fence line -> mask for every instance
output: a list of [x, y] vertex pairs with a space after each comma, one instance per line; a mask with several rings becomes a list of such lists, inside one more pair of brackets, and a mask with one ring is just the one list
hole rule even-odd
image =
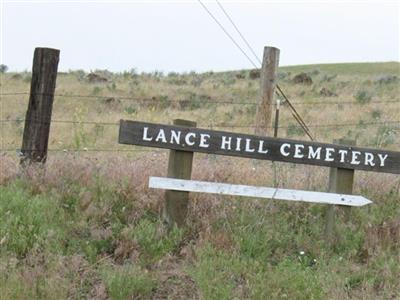
[[[395, 124], [400, 124], [400, 121], [388, 120], [390, 121], [375, 122], [347, 123], [325, 124], [312, 124], [307, 127], [314, 128], [325, 128], [340, 127], [344, 127], [373, 126]], [[72, 124], [94, 125], [119, 126], [119, 122], [107, 122], [85, 121], [63, 120], [53, 120], [45, 121], [37, 119], [29, 119], [30, 122], [45, 124], [51, 123]], [[206, 128], [255, 128], [255, 125], [238, 125], [221, 123], [219, 124], [210, 124], [201, 126], [199, 127]], [[11, 123], [16, 122], [21, 123], [26, 121], [26, 119], [1, 119], [0, 123]], [[278, 128], [290, 128], [293, 126], [299, 127], [296, 123], [288, 125], [282, 126], [278, 126]], [[267, 128], [276, 128], [271, 126]]]
[[[132, 101], [143, 102], [147, 102], [180, 103], [188, 101], [193, 101], [193, 99], [165, 99], [157, 98], [161, 96], [154, 96], [149, 98], [137, 97], [121, 96], [113, 95], [103, 96], [89, 95], [67, 94], [54, 94], [53, 96], [57, 97], [61, 97], [72, 98], [73, 100], [78, 99], [86, 98], [95, 101], [103, 101], [109, 99]], [[290, 102], [294, 105], [361, 105], [384, 104], [395, 103], [400, 104], [400, 100], [379, 100], [377, 101], [372, 101], [363, 103], [355, 101], [324, 101], [302, 102]], [[248, 105], [259, 105], [255, 102], [242, 101], [236, 102], [231, 99], [216, 101], [208, 99], [199, 99], [199, 101], [203, 103], [218, 104]], [[17, 92], [15, 93], [1, 93], [0, 96], [30, 95], [30, 92]], [[270, 106], [276, 106], [275, 103]], [[281, 105], [285, 105], [284, 101]], [[46, 95], [45, 93], [40, 95]]]
[[[85, 147], [81, 149], [60, 148], [58, 149], [49, 149], [46, 151], [53, 152], [66, 152], [64, 153], [73, 152], [154, 152], [160, 153], [164, 152], [160, 150], [142, 149], [106, 149], [108, 148], [102, 149], [92, 149]], [[22, 155], [19, 148], [2, 148], [4, 149], [0, 149], [0, 151], [7, 152], [17, 152], [18, 155]], [[35, 151], [38, 149], [25, 149], [25, 151]]]

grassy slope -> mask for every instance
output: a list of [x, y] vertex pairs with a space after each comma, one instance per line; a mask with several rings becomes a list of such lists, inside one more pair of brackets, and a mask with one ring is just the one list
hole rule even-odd
[[[357, 172], [355, 191], [375, 200], [371, 207], [353, 209], [350, 221], [345, 222], [339, 211], [335, 248], [323, 243], [324, 207], [319, 205], [291, 204], [205, 195], [193, 195], [186, 229], [166, 232], [158, 220], [163, 193], [146, 189], [148, 175], [165, 175], [167, 153], [159, 153], [51, 153], [46, 173], [33, 169], [17, 179], [17, 162], [13, 153], [3, 153], [0, 159], [0, 294], [5, 299], [61, 299], [65, 298], [122, 299], [132, 298], [151, 299], [271, 299], [344, 299], [348, 298], [387, 299], [400, 297], [398, 277], [400, 270], [400, 228], [399, 181], [397, 176]], [[258, 80], [236, 79], [238, 72], [160, 77], [152, 75], [106, 74], [112, 80], [106, 84], [89, 84], [78, 71], [59, 76], [57, 93], [124, 96], [148, 98], [190, 100], [182, 105], [178, 103], [138, 104], [134, 101], [124, 100], [109, 103], [88, 98], [57, 97], [54, 108], [54, 119], [113, 122], [123, 118], [168, 122], [177, 117], [194, 119], [201, 125], [223, 123], [241, 125], [253, 124], [254, 106], [201, 104], [201, 99], [244, 101], [256, 101]], [[319, 140], [329, 141], [337, 137], [357, 138], [359, 144], [371, 144], [398, 150], [400, 141], [398, 125], [388, 124], [370, 128], [361, 123], [399, 120], [400, 107], [398, 103], [383, 105], [373, 103], [381, 99], [399, 100], [399, 81], [381, 84], [376, 81], [383, 76], [392, 75], [400, 76], [399, 63], [373, 63], [282, 67], [280, 84], [296, 102], [334, 101], [359, 101], [354, 96], [361, 90], [371, 97], [369, 103], [353, 105], [313, 106], [298, 106], [305, 119], [311, 124], [361, 122], [360, 126], [348, 128], [312, 128]], [[241, 159], [196, 155], [193, 177], [197, 179], [271, 186], [273, 180], [271, 164]], [[49, 147], [56, 148], [126, 148], [116, 145], [116, 127], [54, 123]], [[280, 186], [313, 190], [326, 190], [327, 169], [291, 165], [278, 163], [278, 182]], [[1, 98], [1, 119], [24, 118], [26, 96], [11, 96]], [[23, 125], [18, 122], [2, 124], [2, 147], [18, 149]], [[2, 79], [2, 92], [26, 91], [29, 87], [29, 74], [6, 74]], [[311, 86], [293, 85], [290, 78], [301, 71], [310, 72], [315, 83]], [[305, 138], [293, 125], [280, 131], [281, 136]], [[338, 97], [328, 98], [318, 95], [323, 86], [337, 93]], [[285, 108], [282, 112], [282, 125], [294, 124]], [[252, 132], [250, 128], [236, 128], [237, 132]]]
[[288, 66], [279, 68], [284, 71], [299, 72], [309, 72], [315, 70], [320, 70], [321, 72], [332, 73], [343, 75], [351, 75], [356, 76], [362, 75], [366, 76], [374, 74], [391, 74], [395, 75], [400, 73], [400, 62], [384, 62], [386, 63], [377, 62], [375, 63], [349, 63], [327, 64], [304, 65]]

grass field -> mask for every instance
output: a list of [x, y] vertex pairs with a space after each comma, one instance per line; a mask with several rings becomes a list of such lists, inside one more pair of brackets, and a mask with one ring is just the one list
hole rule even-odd
[[[105, 71], [95, 71], [107, 82], [90, 82], [84, 71], [71, 71], [58, 76], [46, 169], [32, 167], [20, 172], [16, 151], [20, 148], [31, 77], [30, 72], [1, 74], [0, 233], [0, 299], [400, 299], [400, 176], [356, 171], [354, 190], [375, 202], [370, 206], [352, 209], [349, 221], [338, 211], [334, 247], [324, 242], [325, 206], [201, 194], [192, 194], [186, 228], [167, 231], [159, 220], [163, 197], [163, 192], [147, 189], [148, 176], [166, 176], [168, 151], [117, 145], [118, 119], [130, 119], [164, 123], [180, 118], [196, 121], [198, 126], [252, 134], [259, 91], [259, 78], [251, 79], [248, 70], [216, 73], [162, 74], [158, 72], [139, 74], [133, 70], [118, 74]], [[400, 150], [400, 64], [396, 62], [296, 66], [280, 68], [279, 83], [303, 117], [317, 141], [328, 142], [341, 137], [357, 139], [357, 145], [395, 150]], [[193, 179], [233, 183], [271, 186], [275, 180], [271, 162], [196, 154], [193, 169]], [[277, 162], [276, 182], [282, 187], [322, 191], [327, 191], [328, 169]], [[308, 139], [295, 122], [287, 106], [282, 104], [279, 136], [302, 139]], [[293, 76], [305, 71], [312, 79], [312, 85], [293, 84]]]

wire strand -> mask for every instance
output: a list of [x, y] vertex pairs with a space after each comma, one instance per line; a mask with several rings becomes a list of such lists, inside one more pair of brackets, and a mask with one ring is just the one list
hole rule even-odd
[[255, 68], [259, 68], [247, 54], [236, 41], [229, 33], [224, 27], [218, 20], [211, 12], [203, 3], [201, 0], [197, 0], [206, 11], [209, 15], [217, 24], [229, 38], [236, 46], [242, 53], [251, 63]]
[[[207, 7], [203, 4], [201, 0], [197, 0], [201, 5], [224, 32], [236, 46], [246, 57], [255, 68], [259, 68], [257, 66], [235, 40], [224, 27], [216, 18]], [[300, 115], [294, 107], [290, 102], [286, 95], [284, 94], [279, 86], [280, 85], [275, 85], [279, 88], [278, 89], [282, 95], [288, 103], [290, 108], [292, 111], [292, 115], [302, 128], [310, 139], [313, 140], [313, 138], [311, 134], [309, 129]], [[227, 15], [226, 11], [224, 10], [225, 14]], [[236, 24], [233, 26], [237, 28]], [[231, 19], [230, 16], [229, 19]]]
[[[54, 123], [67, 124], [80, 124], [95, 125], [118, 126], [120, 122], [107, 122], [85, 121], [63, 120], [49, 120], [35, 119], [31, 118], [31, 119], [4, 119], [0, 120], [0, 123], [14, 123], [12, 122], [21, 123], [25, 122], [29, 120], [32, 122], [44, 124]], [[307, 127], [313, 128], [335, 127], [370, 126], [379, 125], [400, 124], [400, 121], [392, 120], [387, 121], [377, 122], [369, 122], [347, 123], [325, 124], [312, 124]], [[217, 124], [210, 124], [199, 127], [201, 128], [255, 128], [257, 125], [238, 125], [230, 124], [221, 123]], [[278, 128], [289, 128], [294, 125], [290, 125], [278, 126]], [[274, 126], [270, 126], [266, 128], [274, 128]]]
[[262, 65], [262, 62], [257, 55], [254, 50], [251, 46], [247, 40], [241, 32], [238, 27], [230, 16], [219, 1], [217, 0], [216, 1], [217, 3], [220, 8], [223, 12], [224, 14], [233, 26], [246, 45], [258, 62], [259, 62], [260, 66]]
[[[89, 95], [67, 94], [55, 94], [52, 96], [58, 97], [62, 97], [71, 98], [75, 100], [74, 98], [83, 98], [94, 99], [100, 101], [113, 98], [116, 100], [126, 100], [142, 102], [173, 102], [180, 103], [192, 100], [184, 99], [179, 100], [177, 99], [162, 99], [154, 97], [146, 98], [133, 97], [112, 95], [104, 96]], [[390, 99], [386, 100], [371, 101], [366, 103], [362, 103], [355, 101], [322, 101], [300, 102], [291, 102], [292, 105], [296, 105], [300, 106], [305, 105], [359, 105], [361, 106], [379, 104], [386, 104], [393, 103], [400, 104], [400, 100], [394, 100]], [[258, 105], [258, 103], [254, 101], [244, 101], [236, 102], [232, 99], [228, 99], [220, 101], [216, 101], [212, 100], [202, 99], [201, 101], [205, 103], [218, 104], [248, 105]], [[31, 94], [27, 92], [18, 92], [16, 93], [4, 93], [0, 94], [0, 96], [27, 95]], [[35, 93], [35, 95], [49, 95], [42, 93]], [[276, 102], [268, 105], [272, 106], [276, 106]], [[281, 105], [285, 105], [284, 101]]]

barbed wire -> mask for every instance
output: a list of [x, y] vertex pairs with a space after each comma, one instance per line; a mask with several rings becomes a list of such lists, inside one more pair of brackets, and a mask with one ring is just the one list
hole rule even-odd
[[262, 62], [251, 46], [250, 44], [242, 33], [239, 29], [238, 27], [230, 16], [219, 1], [217, 0], [216, 1], [217, 3], [220, 8], [226, 17], [230, 22], [232, 24], [236, 31], [244, 42], [248, 48], [252, 53], [255, 58], [259, 63], [261, 66], [262, 64]]
[[[349, 123], [327, 124], [314, 124], [308, 125], [308, 127], [313, 128], [321, 128], [328, 127], [326, 128], [335, 127], [355, 127], [359, 126], [361, 127], [365, 125], [366, 126], [382, 125], [393, 124], [400, 124], [400, 121], [389, 121], [385, 122], [375, 122], [353, 123]], [[214, 126], [215, 127], [239, 128], [253, 128], [257, 126], [253, 125], [229, 125], [219, 124]], [[291, 125], [279, 126], [277, 127], [280, 128], [290, 128], [293, 126], [300, 126], [296, 124], [289, 124]], [[266, 127], [269, 128], [276, 128], [273, 126], [269, 126], [271, 127]]]
[[[180, 103], [188, 101], [197, 101], [192, 99], [166, 99], [158, 98], [164, 96], [153, 96], [149, 98], [138, 97], [109, 95], [110, 96], [88, 95], [66, 94], [55, 94], [35, 93], [35, 95], [39, 95], [59, 97], [64, 97], [80, 99], [83, 98], [102, 101], [110, 99], [117, 100], [123, 100], [143, 102], [173, 102]], [[200, 101], [204, 103], [227, 104], [233, 104], [254, 105], [258, 104], [255, 102], [236, 102], [231, 99], [228, 100], [216, 101], [208, 99], [200, 99]], [[28, 95], [31, 93], [4, 93], [0, 95], [0, 96], [23, 95]]]
[[119, 123], [117, 122], [106, 122], [86, 121], [65, 120], [52, 120], [34, 119], [30, 118], [32, 119], [4, 119], [0, 120], [0, 123], [12, 123], [10, 122], [21, 123], [25, 122], [28, 120], [30, 122], [42, 124], [58, 123], [65, 124], [81, 124], [102, 125], [119, 125]]
[[[164, 99], [158, 98], [161, 96], [154, 96], [149, 98], [135, 97], [126, 96], [110, 95], [103, 96], [95, 95], [62, 94], [53, 94], [53, 95], [42, 93], [35, 93], [35, 95], [41, 95], [59, 97], [73, 98], [78, 99], [87, 98], [93, 100], [103, 101], [108, 99], [121, 100], [135, 101], [142, 102], [162, 102], [181, 103], [189, 101], [197, 101], [192, 99]], [[291, 102], [292, 104], [297, 105], [361, 105], [386, 104], [393, 103], [400, 104], [400, 100], [386, 99], [388, 100], [383, 100], [364, 102], [354, 101], [322, 101], [300, 102]], [[249, 105], [257, 105], [260, 103], [253, 101], [235, 101], [232, 99], [222, 100], [200, 99], [199, 101], [204, 103], [219, 104]], [[30, 93], [26, 92], [18, 92], [14, 93], [1, 93], [0, 96], [30, 95]], [[270, 106], [276, 106], [276, 103], [274, 103]], [[284, 102], [280, 104], [284, 106]]]
[[[373, 122], [344, 123], [326, 124], [313, 124], [307, 126], [313, 128], [336, 127], [347, 127], [368, 126], [381, 125], [400, 124], [400, 120], [387, 120], [389, 121]], [[117, 126], [119, 125], [119, 122], [106, 122], [88, 121], [66, 120], [52, 120], [32, 119], [28, 119], [31, 122], [45, 124], [53, 123], [70, 124], [96, 125]], [[209, 124], [203, 125], [198, 127], [203, 128], [255, 128], [257, 125], [241, 125], [221, 123], [217, 124]], [[26, 122], [27, 119], [0, 119], [0, 123], [21, 123]], [[290, 125], [278, 126], [278, 128], [290, 128], [294, 126], [300, 126], [296, 124], [288, 124]], [[266, 128], [275, 128], [274, 126], [270, 126]]]
[[[162, 150], [140, 149], [111, 149], [103, 148], [105, 149], [83, 147], [82, 149], [63, 148], [55, 149], [47, 149], [48, 152], [66, 152], [64, 153], [71, 152], [157, 152], [162, 153], [163, 151]], [[4, 149], [0, 149], [0, 151], [7, 152], [15, 151], [19, 154], [17, 155], [22, 155], [21, 150], [20, 148], [2, 148]], [[37, 151], [39, 150], [37, 149], [24, 149], [23, 151], [32, 152]]]

